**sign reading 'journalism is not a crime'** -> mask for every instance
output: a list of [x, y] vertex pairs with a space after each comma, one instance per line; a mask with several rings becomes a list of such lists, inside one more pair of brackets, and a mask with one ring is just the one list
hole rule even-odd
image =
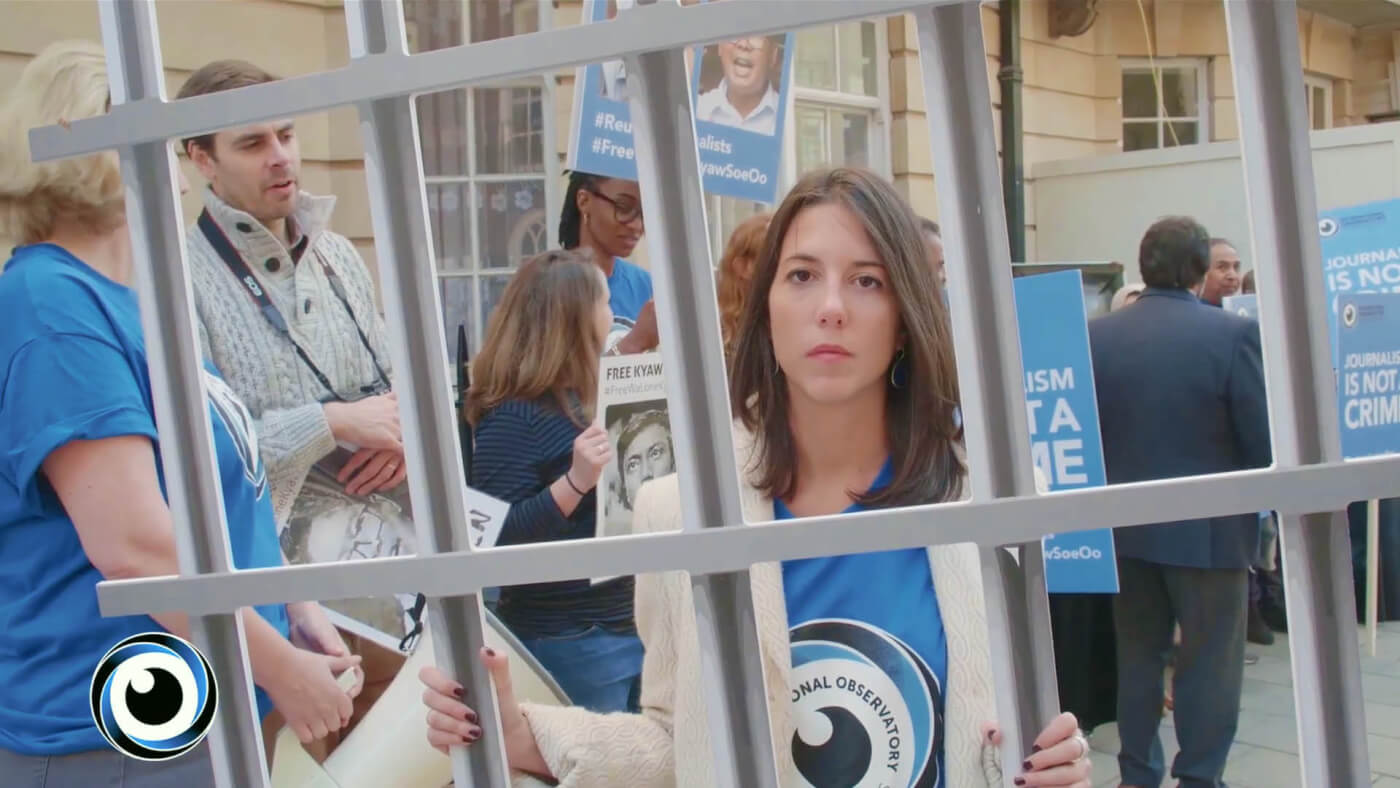
[[1341, 296], [1339, 303], [1338, 336], [1338, 401], [1343, 457], [1353, 458], [1400, 452], [1400, 293], [1360, 293]]
[[1400, 199], [1383, 201], [1339, 208], [1323, 212], [1319, 220], [1319, 232], [1329, 306], [1328, 317], [1333, 339], [1334, 366], [1340, 370], [1339, 360], [1336, 356], [1340, 299], [1349, 294], [1386, 292], [1393, 293], [1400, 292]]

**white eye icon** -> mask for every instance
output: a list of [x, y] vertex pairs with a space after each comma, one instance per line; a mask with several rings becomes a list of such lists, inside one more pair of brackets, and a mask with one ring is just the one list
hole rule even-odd
[[190, 667], [176, 654], [155, 652], [138, 654], [123, 662], [111, 676], [111, 709], [118, 727], [128, 736], [149, 742], [158, 742], [175, 738], [193, 726], [199, 714], [199, 693]]

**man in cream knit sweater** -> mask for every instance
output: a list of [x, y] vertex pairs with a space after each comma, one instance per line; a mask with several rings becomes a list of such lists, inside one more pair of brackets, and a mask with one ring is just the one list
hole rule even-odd
[[[309, 195], [299, 189], [300, 154], [293, 122], [284, 120], [245, 126], [183, 140], [184, 149], [208, 183], [200, 220], [187, 232], [187, 250], [202, 348], [247, 406], [255, 421], [287, 559], [317, 560], [393, 554], [401, 550], [394, 523], [379, 522], [377, 531], [354, 516], [343, 529], [338, 518], [292, 517], [308, 474], [316, 473], [320, 487], [341, 485], [353, 497], [400, 488], [405, 477], [397, 402], [390, 390], [390, 366], [384, 321], [377, 311], [370, 273], [349, 239], [328, 230], [335, 197]], [[359, 637], [344, 638], [333, 626], [298, 633], [295, 621], [292, 632], [322, 654], [348, 651], [362, 655], [365, 680], [351, 725], [380, 695], [404, 661], [402, 655]], [[274, 81], [275, 77], [247, 62], [218, 60], [194, 72], [181, 89], [179, 99]], [[402, 615], [395, 600], [365, 600], [368, 609], [388, 606], [390, 619]], [[335, 732], [310, 749], [322, 760], [335, 745]]]

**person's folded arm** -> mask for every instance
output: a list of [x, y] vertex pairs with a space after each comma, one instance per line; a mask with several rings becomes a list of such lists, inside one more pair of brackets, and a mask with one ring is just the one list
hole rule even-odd
[[[108, 581], [177, 575], [179, 571], [172, 517], [159, 486], [153, 445], [145, 436], [122, 436], [95, 440], [70, 442], [54, 450], [43, 463], [43, 471], [71, 519], [88, 560]], [[254, 682], [258, 683], [294, 647], [250, 607], [239, 612], [245, 629]], [[187, 614], [167, 612], [152, 614], [152, 618], [169, 632], [188, 639], [190, 632]]]

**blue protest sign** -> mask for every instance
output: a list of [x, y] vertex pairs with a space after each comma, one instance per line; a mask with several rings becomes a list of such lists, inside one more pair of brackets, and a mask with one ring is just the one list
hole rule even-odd
[[[1075, 270], [1016, 278], [1014, 285], [1033, 459], [1054, 491], [1103, 486], [1106, 482], [1081, 273]], [[1118, 583], [1112, 530], [1105, 529], [1045, 537], [1044, 552], [1048, 591], [1052, 593], [1117, 593]]]
[[[695, 50], [691, 79], [692, 103], [703, 188], [709, 193], [766, 203], [776, 202], [780, 177], [783, 139], [795, 38], [790, 34], [729, 40]], [[568, 169], [636, 181], [637, 177], [625, 64], [621, 59], [582, 67], [576, 71]], [[584, 23], [604, 22], [633, 5], [635, 0], [584, 0]]]
[[1258, 320], [1257, 294], [1241, 294], [1243, 295], [1227, 296], [1222, 301], [1222, 307], [1227, 311], [1252, 320]]
[[1329, 305], [1329, 325], [1333, 336], [1334, 366], [1337, 366], [1336, 350], [1338, 297], [1355, 293], [1400, 292], [1400, 198], [1331, 210], [1322, 213], [1319, 222], [1319, 231]]
[[1338, 343], [1340, 365], [1338, 401], [1343, 455], [1347, 459], [1390, 453], [1400, 453], [1400, 293], [1345, 294], [1339, 300]]
[[[608, 177], [636, 180], [637, 175], [624, 62], [620, 59], [578, 68], [575, 77], [575, 92], [571, 122], [572, 132], [567, 164], [568, 168]], [[583, 19], [585, 23], [603, 22], [614, 17], [619, 9], [625, 10], [633, 5], [633, 0], [584, 0]]]
[[783, 136], [795, 38], [791, 33], [784, 35], [757, 36], [721, 42], [696, 50], [692, 79], [692, 100], [703, 185], [707, 192], [765, 203], [776, 202], [781, 161]]

